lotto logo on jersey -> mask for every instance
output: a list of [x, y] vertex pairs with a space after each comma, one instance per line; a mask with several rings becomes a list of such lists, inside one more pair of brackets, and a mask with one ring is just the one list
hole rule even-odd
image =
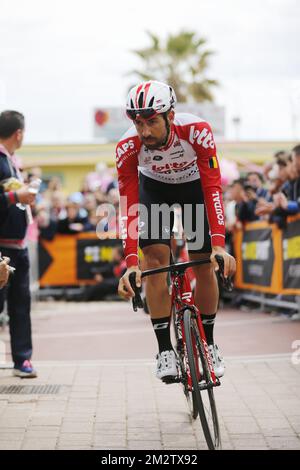
[[184, 171], [193, 166], [194, 166], [195, 162], [194, 161], [190, 162], [185, 161], [183, 162], [171, 162], [164, 165], [152, 165], [152, 171], [154, 172], [161, 173], [173, 171], [176, 172]]
[[195, 126], [191, 126], [190, 131], [189, 140], [192, 145], [196, 142], [200, 145], [206, 149], [209, 148], [213, 149], [215, 148], [215, 144], [214, 142], [212, 133], [206, 128], [204, 128], [201, 130], [195, 128]]

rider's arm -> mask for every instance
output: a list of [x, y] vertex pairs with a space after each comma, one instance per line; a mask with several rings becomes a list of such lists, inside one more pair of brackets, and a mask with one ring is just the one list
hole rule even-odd
[[127, 141], [122, 141], [117, 145], [116, 152], [116, 163], [118, 174], [118, 178], [120, 197], [120, 208], [121, 216], [120, 220], [121, 226], [121, 237], [123, 241], [123, 247], [127, 268], [138, 265], [138, 234], [137, 230], [138, 218], [138, 202], [139, 198], [138, 193], [138, 153], [136, 148], [133, 149], [127, 145]]
[[209, 124], [206, 122], [199, 122], [195, 124], [195, 131], [192, 145], [197, 155], [197, 164], [199, 169], [205, 204], [211, 233], [211, 240], [212, 246], [225, 247], [225, 218], [222, 197], [221, 176], [220, 171], [213, 134]]

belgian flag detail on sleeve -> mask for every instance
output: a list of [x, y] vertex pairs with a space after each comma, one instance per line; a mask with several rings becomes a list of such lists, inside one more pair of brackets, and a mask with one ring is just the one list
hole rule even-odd
[[209, 168], [218, 168], [218, 161], [216, 156], [214, 156], [210, 158], [209, 161]]

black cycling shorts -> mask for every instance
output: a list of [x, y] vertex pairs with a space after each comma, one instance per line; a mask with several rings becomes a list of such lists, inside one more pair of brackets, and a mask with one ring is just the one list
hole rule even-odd
[[[175, 204], [181, 206], [182, 216], [182, 222], [184, 233], [188, 243], [188, 251], [198, 253], [211, 253], [211, 243], [209, 226], [204, 201], [203, 193], [200, 180], [177, 184], [173, 184], [163, 183], [145, 176], [141, 172], [139, 175], [139, 204], [145, 206], [145, 211], [140, 206], [139, 227], [139, 244], [142, 249], [147, 246], [160, 243], [170, 246], [170, 242], [174, 221], [174, 213], [172, 209], [170, 212], [170, 218], [164, 217], [157, 210], [159, 205], [166, 204], [169, 208]], [[198, 235], [195, 236], [196, 231]]]

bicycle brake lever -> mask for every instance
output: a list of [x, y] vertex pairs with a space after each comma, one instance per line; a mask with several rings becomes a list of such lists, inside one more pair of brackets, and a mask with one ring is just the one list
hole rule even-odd
[[231, 292], [233, 289], [233, 283], [231, 277], [225, 278], [224, 273], [224, 260], [222, 256], [220, 255], [215, 255], [215, 258], [219, 266], [219, 270], [217, 272], [220, 277], [222, 283], [224, 288], [229, 292]]
[[129, 281], [133, 290], [135, 294], [133, 298], [132, 297], [132, 302], [133, 310], [136, 312], [138, 308], [143, 308], [144, 306], [143, 301], [141, 297], [141, 287], [137, 287], [136, 284], [136, 274], [135, 272], [131, 272], [129, 276]]

